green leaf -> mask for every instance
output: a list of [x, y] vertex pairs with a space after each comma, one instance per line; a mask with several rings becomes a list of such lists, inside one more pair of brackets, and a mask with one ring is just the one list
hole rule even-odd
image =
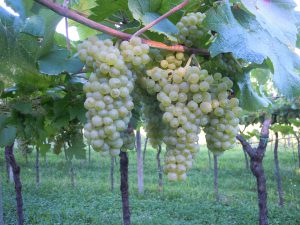
[[52, 75], [58, 75], [64, 72], [71, 73], [75, 73], [81, 70], [83, 66], [83, 65], [79, 59], [80, 58], [74, 57], [68, 57], [69, 53], [67, 50], [63, 49], [56, 49], [51, 51], [46, 55], [45, 55], [38, 60], [38, 64], [40, 69], [40, 72], [45, 74]]
[[[169, 38], [170, 40], [174, 41], [178, 40], [172, 35], [176, 35], [178, 33], [178, 29], [176, 27], [170, 20], [166, 19], [163, 20], [148, 30], [156, 32], [160, 34], [163, 34]], [[141, 18], [143, 25], [147, 25], [153, 21], [161, 16], [160, 14], [152, 12], [146, 12]]]
[[247, 132], [247, 136], [251, 138], [252, 137], [260, 138], [258, 137], [260, 137], [260, 133], [257, 129], [253, 129], [252, 131]]
[[46, 94], [52, 97], [53, 98], [57, 99], [61, 99], [65, 97], [66, 95], [66, 94], [65, 90], [61, 87], [53, 87], [55, 88], [48, 89], [46, 92]]
[[117, 27], [113, 24], [106, 21], [103, 21], [102, 24], [117, 30], [123, 31], [129, 33], [135, 33], [138, 29], [140, 26], [140, 22], [135, 20], [131, 21], [127, 23], [118, 24], [118, 27]]
[[0, 81], [0, 96], [4, 90], [4, 82], [2, 81]]
[[32, 104], [28, 102], [16, 102], [12, 107], [23, 114], [31, 114], [32, 112]]
[[289, 118], [289, 122], [293, 124], [294, 126], [299, 127], [300, 127], [300, 119], [291, 118], [290, 120]]
[[0, 146], [2, 147], [6, 147], [4, 146], [10, 145], [14, 142], [16, 135], [17, 130], [16, 127], [12, 126], [8, 126], [5, 128], [0, 130]]
[[87, 0], [89, 1], [83, 0], [76, 0], [76, 3], [72, 5], [72, 9], [74, 9], [85, 15], [87, 17], [88, 17], [92, 14], [91, 9], [97, 6], [98, 6], [95, 0]]
[[[25, 17], [26, 15], [26, 13], [25, 8], [26, 10], [24, 3], [25, 5], [25, 2], [21, 0], [6, 0], [5, 3], [10, 7], [17, 13], [21, 16], [19, 17]], [[32, 5], [32, 1], [28, 1], [31, 2], [31, 6]]]
[[70, 115], [70, 120], [72, 120], [76, 118], [80, 121], [84, 123], [85, 121], [86, 123], [86, 119], [85, 115], [86, 111], [83, 105], [84, 104], [75, 104], [77, 105], [69, 106], [68, 110]]
[[78, 134], [77, 134], [71, 138], [71, 146], [68, 147], [70, 148], [67, 148], [66, 152], [68, 160], [72, 160], [75, 156], [76, 159], [85, 159], [86, 157], [86, 151], [85, 146], [82, 135]]
[[7, 120], [8, 116], [4, 115], [1, 114], [0, 117], [0, 130], [1, 130], [5, 127]]
[[[24, 4], [18, 0], [16, 1], [10, 1], [12, 5], [16, 7], [23, 7], [22, 16], [13, 16], [7, 12], [7, 11], [0, 7], [0, 61], [0, 75], [8, 75], [14, 79], [15, 77], [30, 74], [38, 74], [36, 67], [36, 61], [38, 57], [46, 53], [52, 48], [54, 39], [53, 38], [57, 24], [61, 18], [59, 15], [37, 3], [32, 4], [32, 0], [27, 2], [24, 9]], [[36, 19], [35, 22], [39, 24], [43, 21], [43, 26], [34, 28], [31, 23], [26, 24], [26, 18], [23, 14], [29, 14], [36, 17], [31, 18], [43, 18], [39, 23]], [[42, 35], [42, 31], [44, 31], [42, 38], [38, 38], [23, 32], [22, 29], [35, 35]]]
[[[218, 33], [215, 40], [210, 47], [211, 54], [214, 56], [220, 53], [228, 52], [232, 52], [235, 57], [243, 59], [249, 62], [261, 64], [262, 63], [269, 58], [271, 60], [274, 70], [273, 81], [277, 89], [284, 95], [289, 98], [293, 98], [300, 95], [300, 77], [297, 70], [300, 69], [300, 57], [294, 53], [290, 46], [285, 45], [287, 40], [291, 41], [290, 35], [286, 36], [279, 32], [274, 31], [270, 33], [271, 28], [266, 29], [267, 24], [261, 25], [259, 20], [251, 14], [239, 8], [235, 8], [231, 9], [230, 4], [226, 1], [208, 11], [204, 24], [208, 28]], [[280, 11], [281, 4], [275, 4], [271, 7]], [[293, 25], [289, 25], [294, 22], [292, 21], [286, 24], [287, 27], [284, 31], [289, 27], [293, 31]], [[276, 22], [281, 19], [279, 15], [276, 20]], [[273, 4], [272, 2], [268, 2], [269, 5]], [[281, 39], [286, 41], [282, 43]], [[284, 3], [281, 7], [285, 7]]]
[[45, 156], [47, 152], [49, 152], [51, 148], [51, 144], [40, 144], [39, 146], [41, 155], [44, 156]]
[[119, 10], [128, 10], [128, 1], [126, 0], [96, 0], [96, 2], [97, 6], [91, 9], [91, 11], [93, 14], [89, 17], [93, 20], [97, 21], [101, 21], [107, 18]]
[[34, 36], [41, 37], [44, 35], [45, 31], [44, 22], [44, 18], [40, 16], [36, 15], [35, 15], [31, 17], [30, 17], [25, 20], [25, 23], [21, 30], [21, 32], [27, 33]]
[[245, 74], [244, 76], [239, 76], [237, 82], [238, 87], [237, 98], [238, 96], [240, 102], [240, 106], [244, 109], [250, 111], [255, 111], [268, 106], [271, 102], [268, 99], [258, 95], [258, 94], [253, 88], [251, 84], [250, 78], [249, 74]]
[[275, 124], [273, 125], [269, 128], [275, 132], [279, 132], [283, 134], [284, 135], [291, 134], [295, 131], [293, 131], [293, 127], [288, 125], [280, 124]]
[[287, 46], [294, 47], [296, 42], [297, 36], [296, 17], [295, 19], [294, 8], [297, 6], [294, 0], [284, 0], [286, 1], [278, 0], [273, 0], [272, 2], [260, 0], [257, 1], [241, 0], [244, 5], [247, 9], [249, 11], [255, 16], [257, 21], [268, 33], [272, 34], [278, 38], [281, 42]]
[[[159, 11], [162, 5], [162, 0], [156, 0], [152, 1], [148, 0], [129, 0], [128, 3], [129, 8], [132, 13], [134, 18], [139, 21], [141, 21], [143, 25], [146, 25], [150, 23], [161, 15]], [[177, 28], [170, 20], [166, 18], [151, 28], [150, 31], [156, 32], [160, 34], [163, 34], [169, 38], [170, 40], [174, 41], [178, 40], [173, 36], [178, 33], [178, 29]]]
[[[74, 26], [76, 27], [79, 38], [81, 40], [87, 39], [88, 37], [96, 35], [96, 34], [100, 32], [98, 31], [93, 29], [88, 27], [89, 26], [83, 25], [75, 21], [70, 20], [69, 23], [70, 26]], [[64, 42], [66, 42], [65, 39], [64, 37]]]
[[63, 115], [59, 117], [56, 117], [52, 124], [52, 127], [53, 125], [56, 129], [60, 129], [64, 127], [68, 127], [69, 123], [69, 121], [70, 119], [68, 114], [64, 115]]
[[[171, 1], [167, 0], [163, 0], [158, 12], [163, 15], [164, 14], [181, 3], [184, 1], [182, 0], [173, 0]], [[186, 11], [188, 7], [193, 5], [193, 3], [197, 2], [198, 5], [199, 3], [199, 1], [195, 0], [191, 0], [189, 4], [184, 8], [174, 13], [167, 18], [175, 24], [180, 21], [181, 18], [185, 11]]]
[[150, 12], [156, 12], [160, 9], [162, 1], [160, 0], [152, 0], [154, 1], [146, 0], [129, 0], [128, 3], [129, 8], [132, 13], [134, 18], [137, 20], [142, 17], [145, 13]]
[[257, 80], [258, 84], [262, 85], [266, 84], [270, 77], [270, 72], [269, 70], [257, 68], [257, 69], [252, 70], [250, 74], [250, 76], [255, 78]]

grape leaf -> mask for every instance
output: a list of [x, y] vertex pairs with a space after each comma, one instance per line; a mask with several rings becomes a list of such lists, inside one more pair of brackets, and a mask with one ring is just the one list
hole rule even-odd
[[247, 136], [251, 138], [254, 137], [259, 138], [260, 137], [260, 133], [257, 129], [253, 129], [252, 131], [247, 132]]
[[[128, 3], [129, 8], [135, 19], [142, 22], [143, 25], [146, 25], [150, 23], [162, 15], [158, 12], [162, 6], [163, 2], [162, 0], [156, 0], [152, 1], [148, 0], [129, 0]], [[178, 29], [177, 28], [170, 20], [166, 18], [156, 25], [151, 28], [150, 31], [156, 32], [160, 34], [163, 34], [170, 39], [170, 40], [175, 41], [177, 40], [175, 36], [174, 35], [178, 33]]]
[[270, 77], [270, 72], [269, 70], [257, 68], [257, 69], [252, 70], [251, 73], [251, 77], [253, 77], [257, 80], [258, 84], [264, 85], [265, 84], [266, 84]]
[[290, 120], [289, 118], [289, 122], [293, 124], [294, 126], [299, 127], [300, 127], [300, 119], [291, 118]]
[[286, 1], [278, 0], [273, 0], [272, 2], [268, 1], [258, 0], [257, 1], [241, 0], [244, 6], [249, 11], [255, 16], [258, 23], [267, 31], [271, 34], [275, 35], [281, 42], [288, 46], [295, 47], [297, 36], [296, 17], [295, 19], [294, 8], [296, 7], [296, 3], [292, 0], [284, 0]]
[[[170, 40], [175, 41], [177, 40], [173, 35], [178, 33], [178, 29], [176, 27], [170, 20], [166, 19], [163, 20], [148, 30], [152, 31], [157, 32], [157, 33], [166, 35]], [[141, 18], [142, 23], [145, 25], [149, 24], [150, 23], [161, 16], [160, 14], [152, 12], [146, 12]]]
[[0, 81], [0, 96], [4, 90], [4, 86], [5, 88], [4, 83], [3, 81], [2, 81]]
[[70, 120], [72, 120], [76, 118], [80, 121], [84, 123], [86, 122], [86, 118], [85, 115], [86, 111], [83, 105], [84, 104], [77, 104], [75, 105], [69, 106], [68, 109], [70, 116]]
[[13, 143], [15, 139], [17, 130], [16, 127], [12, 126], [9, 126], [5, 127], [6, 128], [0, 130], [0, 146], [3, 147], [4, 147]]
[[[207, 12], [207, 16], [203, 24], [208, 28], [218, 33], [214, 41], [209, 49], [213, 57], [219, 53], [232, 52], [235, 57], [243, 59], [247, 61], [260, 64], [264, 62], [264, 60], [271, 59], [273, 69], [274, 67], [273, 81], [277, 89], [284, 95], [289, 98], [293, 98], [300, 95], [300, 77], [297, 71], [300, 67], [300, 59], [298, 55], [283, 42], [279, 39], [292, 40], [275, 31], [270, 34], [269, 29], [264, 29], [267, 25], [262, 26], [256, 18], [251, 14], [240, 8], [235, 8], [231, 9], [229, 2], [226, 1], [211, 9]], [[286, 24], [287, 30], [289, 26], [291, 30], [293, 30], [292, 21]], [[279, 7], [282, 5], [278, 4], [274, 6]], [[280, 14], [276, 20], [280, 20]]]
[[137, 20], [139, 20], [145, 13], [150, 12], [156, 12], [160, 9], [162, 1], [160, 0], [155, 0], [151, 1], [147, 0], [129, 0], [128, 3], [129, 8], [132, 13], [134, 18]]
[[39, 147], [40, 148], [40, 152], [43, 157], [47, 155], [46, 154], [51, 148], [51, 144], [40, 144]]
[[98, 6], [95, 0], [90, 0], [88, 1], [84, 0], [80, 0], [76, 3], [74, 5], [73, 3], [71, 8], [77, 10], [78, 12], [79, 10], [82, 15], [83, 13], [85, 17], [89, 17], [92, 14], [91, 9]]
[[263, 107], [268, 107], [268, 106], [271, 102], [266, 98], [262, 96], [259, 96], [257, 92], [252, 87], [249, 74], [245, 74], [247, 75], [241, 76], [239, 77], [237, 81], [238, 88], [237, 96], [240, 102], [240, 106], [244, 109], [250, 111], [256, 111], [262, 108]]
[[50, 75], [58, 75], [64, 72], [71, 73], [75, 73], [79, 71], [80, 71], [83, 66], [83, 65], [79, 59], [80, 58], [74, 57], [69, 57], [69, 52], [65, 49], [55, 49], [51, 51], [46, 55], [45, 55], [38, 60], [38, 63], [41, 74], [42, 73]]
[[273, 125], [269, 128], [275, 132], [279, 132], [283, 134], [284, 135], [292, 134], [294, 131], [293, 132], [293, 127], [289, 125], [281, 124], [275, 124]]
[[71, 146], [68, 146], [70, 147], [66, 149], [66, 153], [68, 160], [72, 160], [75, 156], [76, 159], [84, 159], [86, 158], [86, 154], [85, 145], [83, 140], [83, 136], [79, 134], [72, 136], [71, 141]]
[[6, 115], [0, 114], [0, 130], [2, 130], [5, 126], [7, 122], [7, 118], [8, 118]]
[[31, 114], [32, 112], [32, 104], [28, 102], [16, 102], [16, 103], [12, 105], [12, 107], [23, 114]]
[[[183, 0], [175, 0], [171, 1], [167, 0], [163, 0], [160, 8], [158, 12], [161, 14], [165, 14], [167, 12], [171, 9], [183, 2]], [[180, 20], [185, 10], [185, 8], [182, 9], [174, 13], [167, 18], [175, 24]], [[186, 7], [188, 7], [192, 5], [195, 0], [191, 1], [190, 2]]]
[[21, 28], [20, 32], [28, 33], [29, 34], [34, 36], [41, 37], [44, 35], [45, 31], [44, 22], [44, 18], [40, 16], [36, 15], [26, 18], [24, 26]]
[[96, 2], [97, 6], [91, 9], [92, 15], [89, 17], [93, 20], [97, 21], [101, 21], [107, 18], [117, 11], [120, 10], [128, 10], [128, 1], [126, 0], [96, 0]]
[[[5, 1], [8, 6], [12, 8], [11, 9], [15, 12], [18, 13], [21, 18], [25, 18], [26, 17], [26, 13], [25, 8], [26, 10], [24, 3], [25, 5], [25, 2], [21, 0], [7, 0]], [[32, 5], [32, 1], [29, 1], [31, 5]]]
[[135, 20], [134, 20], [132, 21], [131, 21], [127, 23], [120, 23], [117, 28], [115, 25], [115, 24], [110, 23], [106, 21], [103, 21], [102, 24], [103, 24], [114, 29], [127, 32], [128, 33], [133, 33], [137, 31], [140, 26], [140, 22], [139, 22]]
[[[10, 14], [2, 8], [0, 8], [0, 74], [4, 76], [10, 75], [13, 79], [16, 76], [22, 76], [28, 74], [38, 74], [36, 67], [36, 62], [37, 58], [46, 53], [52, 48], [53, 42], [53, 36], [55, 32], [55, 28], [61, 17], [52, 11], [47, 9], [36, 3], [27, 5], [25, 6], [28, 7], [32, 5], [31, 12], [33, 16], [28, 19], [21, 16], [14, 16]], [[29, 10], [28, 8], [24, 9], [24, 4], [21, 4], [16, 7], [17, 12], [25, 14], [24, 12]], [[32, 21], [34, 21], [40, 25], [39, 27], [35, 26], [33, 27]], [[34, 36], [42, 36], [42, 38], [38, 38]], [[39, 22], [38, 18], [42, 18]]]
[[93, 29], [88, 27], [88, 26], [83, 25], [75, 21], [71, 21], [73, 20], [69, 21], [69, 25], [71, 26], [75, 26], [77, 30], [78, 35], [80, 40], [82, 40], [86, 39], [90, 36], [96, 35], [96, 34], [100, 32], [98, 31]]

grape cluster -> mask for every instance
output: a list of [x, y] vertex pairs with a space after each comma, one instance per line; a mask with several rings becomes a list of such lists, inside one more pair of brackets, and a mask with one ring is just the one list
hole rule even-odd
[[143, 90], [141, 90], [142, 94], [141, 93], [142, 99], [141, 97], [142, 103], [142, 111], [144, 119], [144, 128], [147, 134], [148, 139], [149, 137], [149, 142], [153, 148], [157, 148], [158, 146], [162, 144], [164, 133], [165, 128], [162, 119], [163, 112], [161, 110], [159, 106], [159, 102], [157, 101], [156, 96], [153, 96], [148, 94]]
[[125, 41], [121, 42], [120, 47], [121, 54], [127, 65], [130, 69], [136, 69], [140, 70], [144, 68], [146, 64], [150, 63], [150, 58], [148, 54], [149, 52], [149, 47], [147, 44], [143, 44], [140, 38], [136, 37], [132, 37], [129, 41]]
[[198, 13], [190, 13], [185, 16], [183, 16], [179, 22], [176, 25], [179, 31], [178, 37], [177, 38], [179, 43], [185, 44], [185, 45], [190, 47], [195, 43], [203, 36], [208, 32], [203, 28], [202, 23], [206, 15], [200, 12], [196, 12]]
[[80, 59], [85, 62], [88, 67], [92, 68], [94, 72], [90, 76], [88, 81], [84, 86], [84, 90], [86, 93], [86, 100], [84, 104], [85, 108], [89, 111], [86, 114], [88, 121], [84, 128], [84, 135], [90, 142], [94, 149], [105, 154], [109, 153], [113, 156], [118, 155], [124, 142], [120, 134], [127, 128], [131, 115], [131, 111], [134, 106], [130, 94], [134, 87], [134, 82], [135, 76], [128, 68], [124, 61], [124, 57], [116, 46], [114, 46], [112, 40], [100, 40], [96, 37], [92, 37], [78, 46]]
[[167, 154], [165, 160], [165, 171], [168, 175], [169, 180], [186, 180], [186, 171], [191, 168], [193, 157], [199, 148], [198, 141], [198, 136], [200, 132], [200, 127], [208, 124], [209, 118], [207, 114], [211, 112], [212, 108], [209, 102], [211, 101], [211, 96], [209, 92], [210, 85], [213, 81], [213, 77], [209, 75], [206, 70], [201, 70], [199, 67], [189, 66], [185, 68], [180, 67], [174, 70], [164, 70], [157, 67], [147, 71], [148, 77], [143, 79], [147, 90], [151, 93], [156, 92], [158, 101], [160, 102], [160, 109], [164, 112], [163, 117], [163, 122], [167, 124], [167, 130], [164, 139], [164, 141], [167, 147]]
[[121, 148], [122, 151], [131, 150], [133, 150], [135, 147], [135, 135], [133, 131], [133, 129], [129, 129], [128, 127], [128, 129], [121, 133], [121, 135], [123, 142], [123, 146]]
[[219, 72], [214, 75], [214, 81], [211, 85], [210, 89], [212, 98], [211, 105], [212, 111], [209, 115], [209, 123], [205, 126], [204, 130], [206, 135], [207, 147], [214, 153], [221, 153], [226, 150], [232, 148], [235, 142], [238, 131], [239, 118], [237, 118], [241, 115], [242, 109], [238, 106], [239, 102], [237, 98], [233, 98], [229, 99], [229, 91], [233, 85], [232, 81], [227, 77], [223, 77]]
[[180, 52], [179, 52], [174, 55], [175, 54], [168, 54], [165, 59], [161, 60], [160, 62], [160, 66], [162, 69], [166, 69], [175, 70], [175, 69], [180, 67], [185, 58], [184, 59], [184, 54]]
[[167, 153], [165, 159], [165, 171], [168, 175], [168, 179], [173, 181], [186, 179], [186, 171], [191, 168], [193, 157], [199, 148], [198, 141], [198, 136], [200, 132], [200, 127], [205, 127], [206, 137], [209, 149], [213, 151], [223, 151], [232, 147], [238, 130], [239, 119], [237, 118], [242, 111], [238, 106], [238, 100], [234, 98], [229, 99], [229, 91], [232, 87], [233, 83], [228, 77], [224, 77], [219, 73], [209, 76], [208, 71], [194, 66], [188, 66], [184, 68], [180, 67], [174, 70], [169, 69], [165, 70], [157, 67], [147, 71], [147, 77], [143, 79], [144, 86], [149, 93], [157, 93], [157, 98], [160, 103], [159, 107], [164, 112], [162, 117], [163, 121], [167, 125], [163, 141], [167, 147]]

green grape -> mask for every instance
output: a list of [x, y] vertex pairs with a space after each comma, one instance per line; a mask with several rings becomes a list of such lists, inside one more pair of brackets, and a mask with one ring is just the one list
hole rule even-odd
[[228, 99], [228, 92], [232, 86], [231, 80], [227, 77], [222, 77], [221, 73], [217, 73], [213, 75], [214, 80], [211, 86], [218, 87], [211, 89], [211, 98], [212, 96], [211, 104], [213, 111], [209, 113], [208, 112], [209, 120], [205, 126], [204, 131], [206, 135], [206, 138], [208, 149], [217, 154], [221, 153], [233, 147], [238, 131], [239, 118], [238, 117], [241, 112], [241, 108], [238, 107], [239, 101], [235, 98]]
[[149, 52], [149, 47], [147, 44], [143, 44], [141, 39], [138, 37], [132, 37], [129, 41], [125, 41], [121, 42], [120, 47], [121, 54], [123, 57], [129, 68], [133, 68], [134, 70], [138, 71], [142, 69], [150, 62], [150, 58], [148, 54]]
[[173, 54], [167, 54], [165, 58], [166, 59], [161, 60], [160, 62], [160, 66], [163, 70], [164, 69], [174, 70], [180, 67], [185, 59], [184, 54], [180, 52]]
[[202, 12], [198, 12], [196, 13], [190, 13], [185, 16], [184, 15], [181, 19], [176, 25], [179, 31], [177, 38], [179, 43], [185, 44], [185, 45], [190, 47], [194, 44], [198, 42], [199, 42], [204, 35], [208, 34], [208, 30], [207, 30], [203, 27], [202, 23], [205, 17], [205, 14], [200, 13]]
[[[165, 70], [157, 67], [147, 71], [147, 76], [158, 85], [161, 85], [160, 91], [156, 91], [157, 99], [160, 103], [160, 109], [165, 112], [162, 117], [162, 120], [165, 124], [165, 133], [163, 140], [166, 145], [167, 152], [165, 159], [165, 172], [170, 180], [177, 181], [186, 179], [186, 172], [192, 167], [192, 159], [199, 149], [199, 145], [197, 143], [200, 131], [199, 127], [201, 123], [208, 124], [206, 116], [202, 121], [203, 114], [201, 111], [200, 106], [203, 96], [207, 99], [211, 98], [209, 94], [205, 92], [199, 93], [199, 86], [201, 82], [205, 82], [206, 87], [205, 90], [209, 88], [209, 83], [204, 81], [207, 76], [207, 71], [202, 71], [199, 67], [189, 66], [185, 68], [180, 67], [176, 69], [167, 69]], [[176, 57], [169, 55], [166, 59], [169, 64]], [[175, 54], [178, 59], [184, 55]], [[167, 62], [163, 61], [162, 60], [161, 65]], [[166, 82], [160, 82], [166, 78]], [[158, 72], [162, 76], [157, 76]], [[151, 94], [155, 94], [155, 92], [151, 92]], [[196, 120], [198, 124], [195, 126]], [[156, 80], [160, 77], [160, 80]]]
[[84, 128], [84, 135], [91, 144], [94, 149], [105, 154], [109, 153], [114, 156], [118, 155], [121, 148], [125, 148], [123, 145], [124, 142], [121, 136], [127, 128], [131, 115], [131, 111], [134, 106], [130, 94], [133, 89], [135, 80], [135, 75], [129, 70], [127, 62], [133, 63], [139, 56], [144, 58], [138, 60], [145, 64], [147, 60], [147, 55], [149, 47], [141, 43], [140, 38], [134, 38], [127, 42], [122, 42], [120, 46], [120, 50], [116, 47], [110, 39], [104, 40], [100, 40], [96, 37], [91, 37], [78, 46], [79, 57], [90, 69], [94, 71], [90, 76], [88, 82], [84, 85], [83, 89], [86, 94], [87, 98], [84, 105], [87, 110], [87, 117], [88, 121]]

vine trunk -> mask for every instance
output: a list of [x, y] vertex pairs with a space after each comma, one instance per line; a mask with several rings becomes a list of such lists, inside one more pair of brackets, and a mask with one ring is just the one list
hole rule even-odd
[[10, 166], [12, 167], [13, 175], [15, 186], [16, 198], [17, 206], [18, 224], [19, 225], [23, 225], [24, 223], [23, 207], [22, 190], [22, 186], [20, 178], [20, 168], [15, 159], [14, 153], [13, 150], [13, 144], [9, 146], [6, 146], [5, 149], [5, 154], [9, 161]]
[[275, 170], [275, 174], [277, 185], [277, 189], [279, 200], [278, 204], [280, 205], [278, 206], [283, 206], [284, 202], [282, 186], [282, 182], [280, 172], [279, 162], [278, 155], [278, 142], [279, 144], [278, 136], [278, 132], [275, 132], [275, 136], [274, 153], [274, 158]]
[[130, 214], [129, 200], [128, 185], [128, 157], [126, 152], [121, 151], [120, 154], [120, 174], [121, 172], [120, 180], [121, 178], [120, 184], [121, 182], [120, 188], [122, 200], [123, 221], [123, 225], [131, 225]]

